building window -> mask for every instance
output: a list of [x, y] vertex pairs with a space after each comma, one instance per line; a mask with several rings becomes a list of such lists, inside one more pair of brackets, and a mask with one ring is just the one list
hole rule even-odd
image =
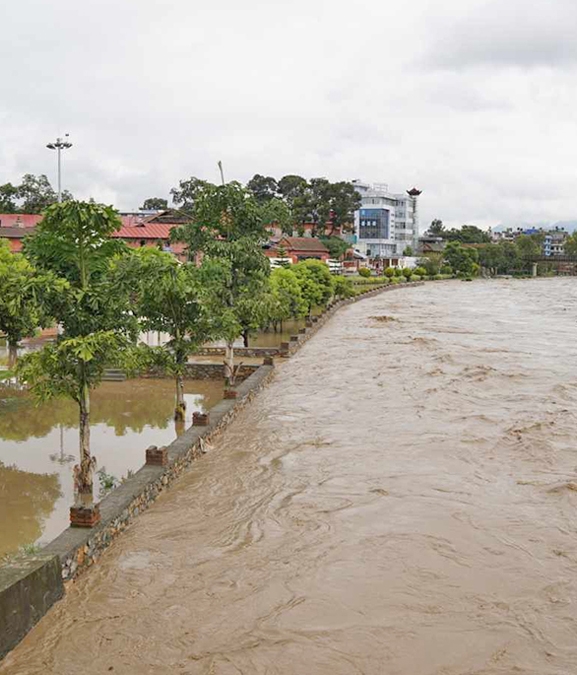
[[385, 209], [361, 209], [359, 221], [359, 239], [389, 239], [389, 211]]

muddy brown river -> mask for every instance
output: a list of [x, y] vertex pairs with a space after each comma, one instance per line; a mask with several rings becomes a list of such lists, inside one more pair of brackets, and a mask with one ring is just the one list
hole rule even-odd
[[574, 675], [577, 671], [577, 460], [575, 433], [577, 418], [577, 279], [550, 279], [530, 281], [449, 282], [385, 294], [342, 309], [294, 358], [279, 365], [275, 379], [216, 441], [210, 453], [123, 534], [0, 666], [2, 675], [52, 674], [191, 675]]

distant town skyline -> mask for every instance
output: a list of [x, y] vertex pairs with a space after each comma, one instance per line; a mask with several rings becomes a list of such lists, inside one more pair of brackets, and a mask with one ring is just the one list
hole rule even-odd
[[577, 6], [569, 0], [530, 5], [519, 0], [413, 1], [409, 12], [401, 4], [362, 0], [353, 7], [341, 1], [297, 0], [277, 13], [261, 0], [239, 4], [224, 0], [215, 6], [179, 0], [162, 7], [151, 0], [124, 3], [60, 0], [50, 4], [24, 0], [4, 11], [0, 55], [6, 64], [0, 113], [0, 183], [20, 179], [24, 173], [45, 174], [56, 187], [56, 157], [45, 145], [68, 132], [74, 145], [63, 157], [62, 186], [81, 198], [93, 197], [127, 211], [138, 207], [147, 196], [168, 197], [169, 189], [192, 175], [218, 182], [218, 161], [222, 159], [227, 180], [247, 181], [255, 172], [276, 176], [287, 174], [389, 183], [396, 192], [415, 186], [421, 188], [421, 228], [438, 216], [450, 226], [471, 223], [484, 228], [510, 222], [552, 222], [575, 219], [574, 179], [577, 48], [572, 36], [577, 22]]

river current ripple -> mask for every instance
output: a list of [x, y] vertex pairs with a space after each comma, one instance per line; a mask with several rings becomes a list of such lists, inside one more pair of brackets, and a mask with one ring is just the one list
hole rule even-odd
[[47, 673], [69, 674], [312, 675], [568, 675], [577, 673], [577, 458], [575, 447], [577, 400], [577, 279], [450, 282], [382, 294], [343, 309], [292, 359], [279, 365], [275, 379], [218, 439], [209, 454], [135, 522], [0, 666], [3, 675]]

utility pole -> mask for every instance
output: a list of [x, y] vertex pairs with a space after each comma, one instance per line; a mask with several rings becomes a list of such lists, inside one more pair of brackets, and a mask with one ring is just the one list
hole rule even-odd
[[62, 195], [61, 186], [61, 150], [70, 148], [73, 145], [66, 139], [70, 136], [66, 132], [64, 140], [58, 136], [55, 143], [49, 143], [46, 147], [53, 150], [57, 150], [57, 154], [58, 174], [58, 201], [60, 204]]

